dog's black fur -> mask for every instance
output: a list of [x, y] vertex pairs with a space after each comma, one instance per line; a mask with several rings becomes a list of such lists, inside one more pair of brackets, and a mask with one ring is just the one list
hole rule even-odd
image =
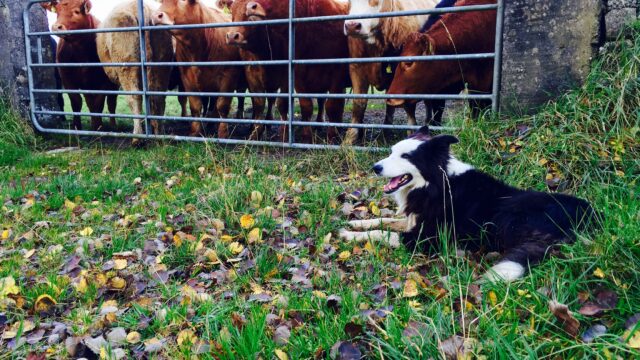
[[410, 248], [418, 247], [425, 252], [437, 250], [440, 243], [439, 236], [443, 231], [456, 241], [457, 245], [470, 250], [498, 251], [504, 253], [504, 259], [519, 263], [525, 268], [542, 260], [550, 247], [555, 244], [575, 241], [575, 231], [585, 230], [594, 219], [595, 213], [589, 202], [572, 196], [518, 189], [505, 184], [478, 170], [471, 169], [459, 175], [447, 176], [446, 170], [450, 157], [450, 146], [458, 142], [457, 138], [449, 135], [430, 137], [426, 126], [414, 136], [424, 141], [417, 149], [408, 155], [408, 160], [417, 167], [429, 186], [412, 190], [408, 193], [405, 209], [406, 216], [416, 216], [415, 226], [410, 231], [403, 234], [403, 241]]

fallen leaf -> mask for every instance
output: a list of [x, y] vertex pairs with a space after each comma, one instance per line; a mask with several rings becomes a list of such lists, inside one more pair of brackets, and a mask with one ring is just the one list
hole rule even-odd
[[426, 323], [414, 321], [410, 321], [405, 328], [402, 333], [403, 337], [409, 338], [418, 337], [422, 339], [426, 338], [428, 327]]
[[274, 332], [274, 341], [276, 345], [283, 346], [287, 344], [291, 335], [291, 333], [288, 327], [283, 325], [277, 328]]
[[15, 280], [12, 276], [8, 276], [4, 278], [0, 278], [0, 301], [9, 295], [18, 295], [20, 291], [19, 287], [17, 286], [16, 285]]
[[287, 360], [289, 359], [287, 353], [282, 350], [278, 349], [275, 349], [274, 352], [276, 357], [280, 360]]
[[414, 297], [418, 295], [418, 290], [416, 281], [412, 279], [409, 279], [405, 281], [403, 289], [403, 297]]
[[67, 199], [65, 199], [64, 205], [66, 209], [71, 210], [73, 210], [77, 205], [73, 202]]
[[111, 279], [110, 283], [112, 288], [115, 289], [120, 290], [125, 288], [126, 286], [126, 282], [123, 278], [117, 277], [115, 277]]
[[94, 231], [91, 227], [87, 227], [85, 228], [79, 232], [79, 236], [80, 235], [84, 237], [87, 237], [92, 235]]
[[603, 270], [599, 268], [596, 268], [593, 273], [593, 275], [601, 279], [605, 278], [605, 274]]
[[247, 235], [247, 242], [250, 244], [257, 243], [261, 241], [261, 238], [262, 232], [260, 228], [253, 228]]
[[337, 313], [340, 309], [340, 304], [341, 306], [342, 299], [340, 296], [336, 295], [331, 295], [327, 297], [326, 304], [328, 308]]
[[362, 354], [360, 350], [353, 343], [346, 341], [339, 341], [331, 347], [330, 355], [331, 359], [336, 360], [359, 360], [362, 358]]
[[591, 343], [595, 338], [603, 335], [606, 334], [607, 328], [603, 325], [600, 324], [596, 324], [586, 330], [582, 335], [582, 341], [586, 343]]
[[140, 333], [136, 331], [133, 331], [128, 334], [127, 333], [126, 339], [128, 343], [133, 344], [139, 343], [141, 339], [141, 335]]
[[144, 346], [144, 351], [148, 353], [153, 353], [157, 352], [162, 349], [164, 345], [164, 341], [160, 340], [159, 339], [154, 337], [154, 338], [149, 339], [144, 342], [145, 348]]
[[570, 335], [574, 337], [577, 336], [579, 330], [580, 324], [578, 320], [573, 316], [571, 312], [566, 305], [559, 303], [552, 299], [549, 303], [549, 308], [553, 315], [560, 321], [562, 325], [564, 330]]
[[237, 242], [233, 242], [229, 244], [228, 247], [232, 254], [236, 255], [240, 253], [244, 250], [244, 246], [241, 244]]
[[255, 221], [252, 215], [248, 214], [246, 214], [241, 216], [240, 221], [241, 227], [246, 230], [247, 230], [253, 227], [255, 223]]
[[128, 261], [125, 259], [115, 259], [114, 262], [114, 269], [117, 270], [122, 270], [126, 268], [128, 264]]
[[52, 307], [56, 305], [57, 303], [50, 295], [46, 294], [43, 294], [39, 296], [38, 297], [34, 303], [34, 311], [37, 313], [49, 313]]
[[346, 250], [344, 251], [343, 251], [338, 255], [338, 259], [341, 261], [346, 261], [351, 255], [352, 254], [348, 251]]
[[186, 329], [181, 331], [180, 331], [177, 336], [176, 343], [177, 341], [178, 346], [182, 346], [184, 344], [185, 346], [189, 346], [195, 344], [198, 338], [192, 330]]

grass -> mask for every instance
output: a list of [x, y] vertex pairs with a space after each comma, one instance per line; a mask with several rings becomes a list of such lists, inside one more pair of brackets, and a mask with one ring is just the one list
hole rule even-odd
[[[210, 145], [157, 143], [144, 150], [97, 143], [82, 146], [82, 151], [52, 155], [27, 149], [36, 141], [5, 106], [0, 113], [2, 134], [1, 143], [19, 150], [0, 154], [0, 190], [3, 236], [0, 242], [0, 279], [14, 278], [17, 288], [0, 293], [0, 327], [32, 322], [35, 328], [21, 335], [27, 338], [43, 328], [44, 340], [25, 342], [5, 338], [1, 359], [45, 351], [54, 358], [69, 356], [63, 342], [46, 345], [52, 331], [43, 324], [53, 321], [65, 323], [70, 337], [96, 337], [117, 327], [139, 334], [142, 341], [104, 348], [107, 353], [118, 347], [131, 357], [160, 342], [160, 350], [150, 358], [283, 358], [328, 358], [337, 341], [351, 341], [369, 358], [442, 358], [442, 342], [457, 334], [466, 339], [467, 352], [478, 358], [640, 358], [638, 350], [630, 346], [639, 333], [625, 330], [625, 321], [640, 310], [640, 199], [638, 195], [640, 110], [640, 25], [635, 25], [635, 41], [621, 41], [600, 56], [584, 86], [566, 94], [534, 116], [452, 120], [461, 141], [454, 150], [460, 158], [516, 186], [544, 190], [550, 187], [588, 199], [605, 216], [600, 229], [592, 234], [581, 234], [579, 240], [531, 271], [524, 279], [510, 284], [483, 284], [478, 290], [472, 284], [489, 264], [473, 255], [458, 256], [451, 248], [433, 259], [372, 243], [349, 244], [336, 239], [335, 232], [346, 223], [350, 203], [369, 218], [376, 209], [394, 209], [382, 197], [381, 182], [366, 171], [380, 155], [354, 152], [285, 151], [250, 147], [219, 147]], [[581, 324], [577, 338], [568, 334], [547, 307], [550, 299], [566, 304], [575, 313], [586, 299], [605, 289], [617, 293], [617, 304], [598, 318], [574, 314]], [[587, 344], [580, 335], [597, 323], [607, 326], [606, 334]], [[34, 312], [39, 295], [50, 295], [57, 304]], [[117, 316], [101, 313], [106, 302], [120, 311]], [[419, 328], [419, 338], [406, 335], [410, 327]], [[74, 254], [80, 258], [79, 269], [69, 266]], [[379, 310], [377, 316], [362, 316], [368, 310]], [[328, 301], [330, 295], [340, 296], [340, 301]], [[87, 349], [76, 356], [93, 356]], [[110, 260], [121, 260], [118, 269]]]

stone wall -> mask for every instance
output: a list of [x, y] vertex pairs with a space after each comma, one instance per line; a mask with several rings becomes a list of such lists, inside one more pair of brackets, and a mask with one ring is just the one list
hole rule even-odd
[[640, 18], [640, 0], [603, 0], [603, 6], [605, 15], [604, 18], [604, 22], [606, 35], [606, 39], [610, 41], [615, 40], [626, 23], [630, 22], [637, 18]]
[[[0, 96], [8, 97], [13, 105], [19, 112], [27, 117], [29, 106], [29, 99], [23, 24], [23, 11], [28, 1], [22, 0], [0, 0]], [[32, 31], [48, 31], [47, 19], [44, 9], [36, 4], [30, 9], [30, 26]], [[52, 68], [34, 70], [34, 86], [44, 88], [56, 88], [55, 73]], [[36, 100], [39, 109], [60, 110], [58, 97], [54, 95], [40, 94]], [[54, 62], [53, 44], [50, 37], [42, 37], [42, 62]], [[55, 116], [40, 116], [40, 121], [44, 126], [56, 126], [62, 118]], [[37, 62], [38, 56], [35, 37], [33, 41], [32, 59]]]

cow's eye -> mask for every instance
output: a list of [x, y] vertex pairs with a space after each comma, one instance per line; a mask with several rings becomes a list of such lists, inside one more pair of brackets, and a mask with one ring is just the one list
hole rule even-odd
[[413, 66], [414, 62], [403, 62], [403, 64], [405, 68], [409, 68]]
[[403, 154], [402, 153], [401, 158], [405, 159], [409, 159], [410, 155], [409, 157], [409, 154]]

